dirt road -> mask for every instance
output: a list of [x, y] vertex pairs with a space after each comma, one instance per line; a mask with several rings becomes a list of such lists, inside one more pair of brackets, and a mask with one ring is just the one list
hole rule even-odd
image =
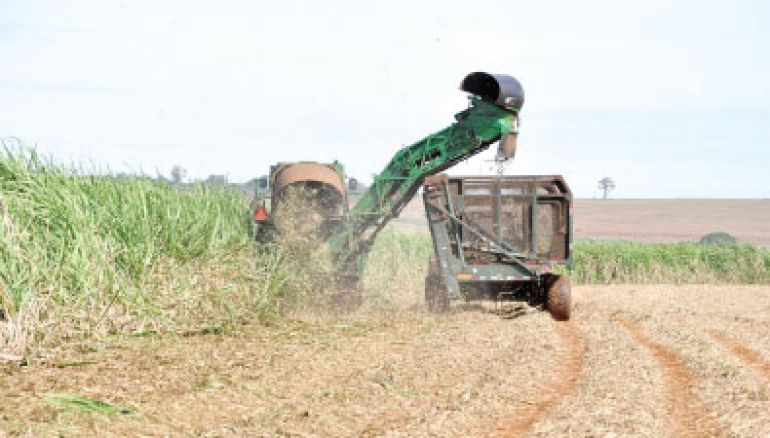
[[[0, 378], [0, 432], [9, 435], [66, 435], [301, 436], [694, 436], [770, 436], [770, 286], [636, 286], [576, 287], [574, 317], [570, 323], [556, 323], [540, 311], [509, 312], [505, 318], [474, 305], [457, 306], [449, 316], [433, 316], [414, 309], [387, 316], [365, 313], [343, 318], [296, 322], [284, 327], [245, 327], [238, 336], [205, 335], [182, 338], [140, 338], [115, 340], [92, 351], [74, 352], [47, 365], [4, 368]], [[128, 408], [130, 415], [93, 413], [55, 399], [61, 394], [84, 396]]]

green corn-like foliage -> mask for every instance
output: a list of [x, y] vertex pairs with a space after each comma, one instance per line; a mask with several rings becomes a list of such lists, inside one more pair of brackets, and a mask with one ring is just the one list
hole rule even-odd
[[770, 283], [770, 250], [746, 244], [732, 245], [706, 245], [695, 243], [642, 243], [586, 240], [577, 242], [574, 248], [573, 280], [580, 283]]
[[[573, 282], [579, 284], [640, 283], [770, 283], [770, 250], [748, 244], [728, 245], [705, 245], [697, 243], [644, 243], [619, 241], [580, 240], [575, 243], [573, 264], [570, 271], [560, 267], [560, 271], [571, 276]], [[395, 282], [408, 283], [414, 287], [420, 287], [432, 246], [430, 236], [426, 234], [410, 234], [391, 229], [379, 237], [370, 256], [366, 279], [373, 285], [391, 284]]]
[[85, 412], [92, 412], [109, 415], [128, 415], [134, 412], [131, 408], [110, 404], [102, 401], [81, 396], [65, 394], [53, 394], [46, 397], [45, 400], [53, 404]]
[[0, 228], [0, 291], [4, 306], [13, 311], [32, 293], [48, 294], [57, 299], [72, 297], [86, 297], [90, 294], [122, 294], [130, 285], [139, 285], [162, 259], [181, 263], [213, 257], [248, 243], [244, 213], [247, 207], [242, 196], [224, 188], [200, 185], [182, 189], [144, 177], [117, 178], [110, 176], [78, 175], [46, 162], [33, 152], [6, 152], [0, 155], [0, 196], [4, 202], [8, 224]]

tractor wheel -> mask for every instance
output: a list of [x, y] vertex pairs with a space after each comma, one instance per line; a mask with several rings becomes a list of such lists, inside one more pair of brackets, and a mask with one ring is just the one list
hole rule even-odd
[[269, 243], [273, 241], [275, 237], [275, 229], [273, 225], [266, 222], [256, 222], [254, 226], [254, 237], [257, 242], [261, 244], [265, 244]]
[[564, 321], [569, 320], [571, 309], [571, 286], [569, 278], [565, 276], [558, 276], [547, 283], [546, 298], [546, 308], [554, 319], [558, 321]]
[[425, 279], [425, 298], [428, 311], [432, 313], [445, 313], [449, 311], [450, 305], [445, 286], [441, 280], [441, 276], [435, 256], [431, 256], [429, 263], [429, 267], [427, 275]]

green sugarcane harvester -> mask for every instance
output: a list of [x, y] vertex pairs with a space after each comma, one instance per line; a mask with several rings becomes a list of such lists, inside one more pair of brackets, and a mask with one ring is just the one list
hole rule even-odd
[[[451, 299], [487, 298], [521, 300], [544, 305], [556, 319], [569, 319], [570, 302], [569, 280], [552, 272], [553, 263], [569, 263], [571, 256], [571, 194], [560, 177], [485, 177], [451, 178], [437, 174], [499, 142], [496, 160], [507, 160], [514, 156], [517, 142], [519, 113], [525, 100], [521, 84], [512, 76], [474, 72], [465, 77], [459, 88], [469, 94], [470, 106], [455, 115], [455, 121], [447, 127], [397, 152], [352, 208], [348, 209], [343, 170], [339, 164], [301, 163], [285, 163], [273, 166], [270, 178], [272, 211], [268, 215], [263, 204], [255, 209], [254, 218], [260, 230], [274, 229], [271, 216], [280, 206], [281, 193], [286, 187], [298, 184], [331, 187], [333, 192], [338, 192], [342, 211], [332, 214], [324, 236], [335, 261], [340, 278], [357, 279], [361, 276], [370, 249], [376, 237], [389, 221], [397, 216], [425, 182], [424, 199], [435, 252], [431, 258], [426, 286], [426, 300], [430, 311], [447, 311]], [[553, 225], [549, 237], [550, 247], [563, 248], [560, 254], [537, 250], [541, 200], [539, 196], [559, 206], [548, 224]], [[516, 242], [502, 229], [506, 224], [519, 229], [518, 235], [527, 235], [526, 248], [516, 248]], [[485, 187], [486, 201], [463, 190], [471, 180]], [[475, 222], [481, 209], [494, 214], [494, 220], [481, 224]], [[464, 210], [463, 200], [469, 206], [475, 202], [475, 213]]]

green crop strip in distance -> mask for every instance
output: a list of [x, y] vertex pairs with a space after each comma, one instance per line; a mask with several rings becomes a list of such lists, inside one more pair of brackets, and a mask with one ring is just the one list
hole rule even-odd
[[[574, 247], [574, 262], [571, 270], [559, 268], [577, 284], [653, 283], [666, 284], [730, 283], [737, 284], [770, 284], [770, 249], [747, 244], [729, 245], [706, 245], [692, 242], [672, 243], [644, 243], [624, 241], [578, 240]], [[409, 233], [388, 228], [373, 247], [370, 263], [375, 266], [367, 266], [368, 276], [378, 280], [366, 279], [379, 288], [395, 279], [409, 284], [412, 289], [421, 287], [426, 272], [428, 255], [432, 253], [430, 236], [424, 233]]]
[[574, 249], [574, 263], [571, 275], [576, 282], [593, 284], [614, 283], [770, 283], [770, 250], [748, 244], [728, 245], [708, 245], [688, 242], [678, 243], [645, 243], [590, 240], [583, 240], [576, 243]]

